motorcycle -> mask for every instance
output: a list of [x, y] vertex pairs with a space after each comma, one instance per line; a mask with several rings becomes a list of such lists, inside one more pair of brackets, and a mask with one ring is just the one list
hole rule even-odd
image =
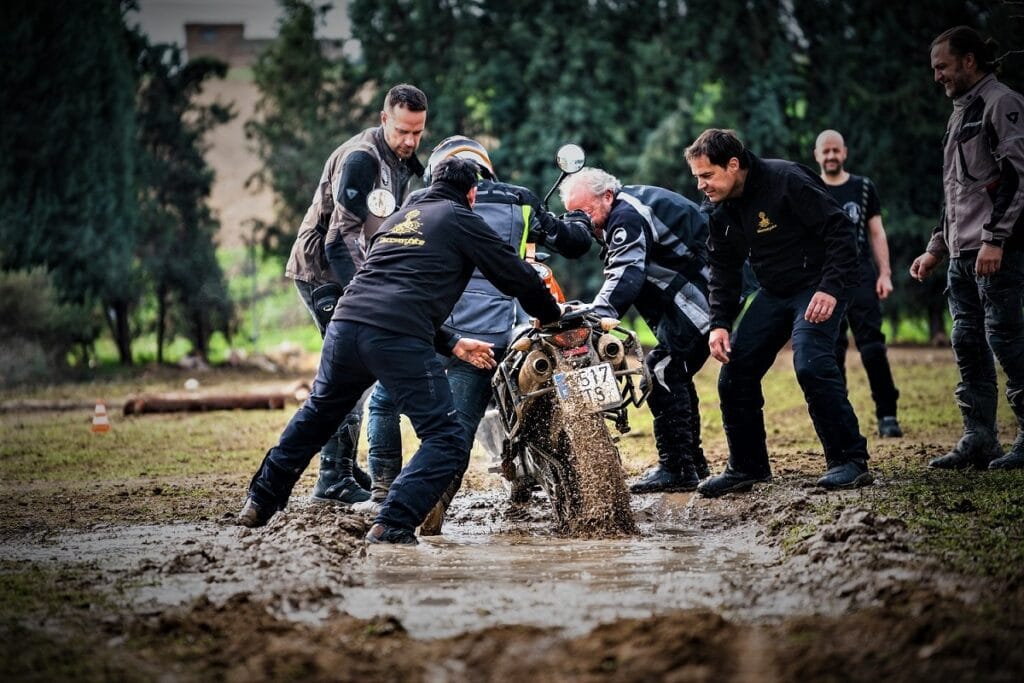
[[[560, 530], [572, 534], [627, 534], [636, 532], [618, 448], [608, 426], [611, 421], [620, 434], [629, 432], [628, 405], [640, 406], [649, 394], [650, 378], [643, 360], [643, 351], [635, 333], [621, 326], [619, 320], [597, 316], [587, 306], [574, 302], [559, 321], [539, 328], [527, 324], [516, 329], [508, 352], [499, 365], [491, 383], [501, 427], [500, 472], [512, 484], [536, 481], [547, 494]], [[570, 173], [582, 167], [582, 150], [574, 145], [560, 148], [558, 160], [563, 172], [555, 187]]]

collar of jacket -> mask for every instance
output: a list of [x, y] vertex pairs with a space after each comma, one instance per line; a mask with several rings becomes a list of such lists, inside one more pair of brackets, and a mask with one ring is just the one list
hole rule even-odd
[[379, 126], [374, 129], [373, 137], [376, 145], [381, 156], [391, 168], [395, 168], [401, 165], [407, 166], [411, 173], [416, 176], [421, 177], [425, 169], [415, 153], [407, 160], [400, 159], [390, 147], [385, 140], [382, 126]]
[[416, 203], [441, 199], [454, 201], [462, 205], [468, 209], [470, 207], [467, 196], [460, 193], [455, 187], [443, 182], [435, 182], [429, 186]]
[[979, 95], [984, 88], [991, 82], [997, 80], [994, 72], [986, 75], [971, 87], [967, 92], [953, 100], [954, 109], [964, 108], [973, 102]]

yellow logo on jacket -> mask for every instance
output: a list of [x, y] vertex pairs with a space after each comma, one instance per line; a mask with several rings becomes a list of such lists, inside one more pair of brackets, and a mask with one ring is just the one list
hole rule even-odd
[[413, 209], [406, 213], [402, 221], [398, 222], [389, 229], [386, 235], [380, 237], [379, 241], [385, 243], [406, 245], [407, 246], [421, 246], [425, 244], [425, 241], [420, 230], [422, 223], [417, 219], [421, 212], [417, 209]]
[[775, 229], [777, 225], [771, 221], [763, 211], [759, 211], [758, 214], [758, 224], [756, 232], [759, 234], [769, 232]]

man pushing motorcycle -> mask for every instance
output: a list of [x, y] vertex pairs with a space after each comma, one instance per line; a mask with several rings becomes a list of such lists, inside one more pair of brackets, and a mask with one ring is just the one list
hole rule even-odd
[[634, 305], [659, 341], [645, 359], [653, 382], [649, 399], [659, 462], [629, 488], [634, 493], [693, 491], [709, 471], [702, 449], [698, 397], [693, 378], [708, 358], [709, 308], [707, 296], [708, 268], [706, 240], [708, 236], [708, 220], [695, 203], [669, 190], [651, 186], [623, 186], [619, 180], [601, 169], [587, 167], [566, 179], [559, 189], [566, 210], [583, 212], [590, 216], [595, 237], [602, 246], [605, 280], [592, 305], [597, 314], [620, 318]]
[[[536, 272], [521, 260], [513, 247], [501, 240], [471, 208], [477, 196], [477, 164], [455, 157], [439, 163], [428, 191], [388, 219], [373, 236], [365, 262], [348, 287], [329, 324], [312, 393], [286, 427], [277, 445], [269, 450], [251, 482], [238, 522], [249, 527], [264, 526], [275, 512], [286, 507], [292, 488], [315, 453], [320, 449], [366, 389], [378, 379], [398, 405], [399, 411], [409, 415], [422, 445], [391, 488], [366, 539], [375, 543], [417, 543], [414, 531], [456, 477], [465, 469], [469, 454], [463, 428], [458, 423], [447, 377], [435, 354], [439, 331], [477, 267], [503, 292], [519, 299], [526, 311], [546, 323], [560, 318], [561, 310]], [[492, 344], [463, 338], [450, 351], [482, 368], [493, 366]]]

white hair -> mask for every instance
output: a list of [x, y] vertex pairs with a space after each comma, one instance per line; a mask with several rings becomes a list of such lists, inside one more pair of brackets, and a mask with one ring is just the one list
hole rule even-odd
[[576, 173], [571, 175], [562, 182], [559, 189], [561, 198], [564, 205], [569, 196], [578, 188], [584, 189], [594, 196], [599, 196], [610, 190], [616, 195], [622, 187], [622, 183], [614, 176], [601, 169], [593, 167], [585, 167]]

